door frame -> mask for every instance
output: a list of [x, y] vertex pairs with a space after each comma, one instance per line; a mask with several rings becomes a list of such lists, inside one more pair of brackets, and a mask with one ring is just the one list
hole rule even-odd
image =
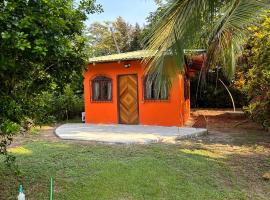
[[[117, 114], [118, 124], [122, 124], [120, 122], [120, 95], [119, 80], [121, 76], [135, 75], [136, 76], [137, 86], [136, 91], [137, 89], [137, 107], [138, 119], [138, 123], [136, 124], [140, 124], [140, 120], [139, 107], [139, 99], [138, 84], [138, 74], [134, 73], [135, 74], [118, 74], [117, 77]], [[131, 124], [127, 124], [125, 125], [129, 125]]]

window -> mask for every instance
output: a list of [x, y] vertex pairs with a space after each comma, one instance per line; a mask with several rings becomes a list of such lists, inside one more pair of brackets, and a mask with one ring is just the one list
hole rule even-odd
[[103, 76], [99, 76], [92, 80], [92, 100], [95, 101], [111, 101], [112, 99], [112, 83], [111, 79]]
[[189, 85], [189, 81], [188, 77], [185, 76], [184, 79], [184, 96], [185, 100], [188, 100], [190, 97], [190, 93], [189, 89], [190, 89]]
[[167, 100], [168, 98], [168, 89], [166, 85], [163, 85], [160, 89], [160, 91], [158, 91], [158, 86], [156, 81], [154, 80], [149, 80], [147, 76], [145, 76], [144, 79], [144, 99], [147, 100]]

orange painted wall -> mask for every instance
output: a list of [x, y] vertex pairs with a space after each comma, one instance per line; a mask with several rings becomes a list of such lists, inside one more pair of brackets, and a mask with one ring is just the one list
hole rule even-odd
[[[138, 93], [139, 115], [139, 123], [143, 125], [179, 126], [183, 126], [189, 117], [190, 113], [190, 104], [189, 100], [185, 101], [184, 98], [184, 82], [181, 75], [178, 76], [174, 82], [169, 95], [169, 99], [165, 101], [151, 101], [143, 99], [143, 74], [144, 70], [143, 65], [140, 60], [135, 61], [109, 62], [105, 63], [89, 64], [88, 69], [84, 74], [84, 85], [85, 107], [85, 117], [86, 123], [93, 123], [114, 124], [118, 123], [118, 119], [117, 78], [118, 75], [131, 74], [137, 74], [138, 80]], [[112, 102], [92, 102], [91, 80], [99, 75], [106, 76], [112, 79]], [[125, 64], [130, 64], [129, 68], [124, 67]]]

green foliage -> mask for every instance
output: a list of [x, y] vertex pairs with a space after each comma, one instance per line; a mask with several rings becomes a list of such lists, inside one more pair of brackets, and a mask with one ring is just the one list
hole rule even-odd
[[128, 51], [132, 51], [141, 50], [142, 48], [142, 38], [141, 33], [142, 35], [142, 30], [139, 25], [140, 24], [136, 23], [131, 36], [132, 38], [130, 42], [129, 47], [127, 50]]
[[84, 111], [84, 102], [82, 97], [80, 96], [75, 95], [70, 85], [67, 85], [65, 86], [63, 94], [62, 94], [53, 98], [58, 98], [54, 100], [55, 104], [54, 106], [55, 111], [54, 116], [61, 120], [61, 119], [65, 119], [67, 120], [75, 116], [81, 116], [81, 112]]
[[[46, 0], [2, 0], [0, 3], [0, 100], [0, 123], [15, 123], [24, 127], [29, 122], [29, 118], [35, 121], [43, 122], [47, 120], [46, 111], [50, 108], [53, 103], [45, 105], [50, 100], [40, 99], [40, 95], [46, 93], [53, 96], [56, 100], [56, 94], [66, 96], [65, 92], [67, 83], [72, 83], [73, 77], [81, 77], [82, 68], [85, 64], [87, 56], [85, 51], [86, 45], [86, 39], [83, 32], [84, 28], [84, 22], [87, 18], [87, 14], [102, 11], [101, 5], [96, 5], [95, 0], [84, 0], [79, 3], [74, 0], [60, 0], [56, 1]], [[2, 131], [1, 135], [7, 135], [10, 139], [13, 135]], [[71, 87], [75, 92], [79, 85], [77, 84]], [[5, 136], [2, 144], [7, 145], [11, 142], [5, 142]], [[70, 112], [70, 108], [64, 108]], [[54, 110], [54, 114], [59, 113]], [[59, 118], [53, 115], [53, 118]]]
[[166, 4], [161, 1], [156, 1], [158, 8], [154, 11], [149, 13], [148, 17], [146, 19], [147, 24], [145, 28], [143, 29], [142, 34], [142, 39], [147, 40], [142, 42], [145, 43], [147, 43], [148, 37], [147, 39], [147, 35], [151, 34], [151, 32], [162, 17], [165, 14], [167, 6], [165, 5], [168, 5], [170, 1], [166, 1]]
[[[246, 96], [242, 91], [229, 81], [221, 70], [217, 73], [217, 70], [213, 70], [207, 74], [206, 80], [206, 84], [199, 84], [199, 88], [198, 83], [199, 72], [195, 77], [191, 79], [190, 83], [191, 101], [191, 107], [208, 108], [233, 108], [232, 102], [229, 95], [225, 88], [218, 79], [221, 79], [225, 83], [232, 95], [235, 103], [235, 106], [240, 108], [247, 104]], [[198, 91], [197, 92], [197, 87], [198, 87]]]
[[7, 148], [8, 145], [10, 145], [13, 139], [12, 139], [15, 134], [19, 133], [20, 129], [20, 125], [13, 122], [9, 120], [2, 120], [0, 118], [0, 155], [2, 154], [6, 156], [5, 162], [10, 166], [14, 163], [15, 159], [15, 157], [11, 155], [8, 155]]
[[39, 94], [32, 100], [32, 104], [29, 108], [32, 112], [30, 113], [32, 113], [31, 117], [35, 120], [34, 123], [38, 125], [46, 124], [50, 124], [56, 122], [56, 117], [54, 116], [55, 110], [53, 109], [54, 101], [54, 97], [53, 93], [47, 92], [49, 91], [45, 91], [40, 94]]
[[[270, 126], [270, 69], [266, 69], [262, 64], [260, 67], [255, 67], [249, 70], [247, 77], [247, 83], [245, 87], [245, 90], [249, 98], [249, 104], [246, 108], [245, 106], [244, 109], [254, 121], [261, 123], [265, 128], [269, 128]], [[268, 67], [269, 65], [270, 67], [270, 61], [269, 63]]]
[[[112, 54], [117, 53], [117, 45], [121, 53], [126, 52], [133, 51], [142, 49], [141, 40], [141, 27], [137, 24], [133, 26], [126, 22], [124, 20], [122, 17], [118, 17], [115, 21], [111, 22], [106, 21], [102, 23], [96, 22], [91, 25], [88, 32], [89, 45], [92, 50], [92, 56], [99, 56]], [[114, 40], [115, 37], [115, 42]]]
[[245, 107], [245, 111], [249, 114], [252, 119], [262, 124], [264, 127], [269, 128], [270, 126], [270, 12], [268, 11], [267, 15], [264, 16], [260, 24], [250, 27], [250, 33], [251, 35], [246, 45], [243, 58], [243, 62], [240, 64], [244, 67], [242, 70], [245, 74], [245, 78], [246, 80], [242, 89], [247, 94], [249, 102], [249, 106]]
[[47, 91], [43, 92], [35, 97], [33, 100], [31, 108], [33, 114], [30, 116], [35, 120], [34, 123], [38, 125], [55, 123], [57, 121], [67, 120], [73, 117], [80, 116], [84, 109], [84, 103], [82, 95], [76, 95], [71, 87], [71, 85], [67, 84], [64, 89], [64, 91], [60, 93], [55, 91], [51, 93]]
[[148, 49], [156, 53], [154, 58], [151, 61], [149, 73], [153, 73], [158, 79], [160, 86], [167, 83], [169, 86], [175, 77], [175, 74], [168, 73], [169, 69], [163, 64], [165, 56], [170, 52], [174, 55], [175, 59], [178, 63], [174, 68], [183, 74], [186, 70], [184, 60], [185, 49], [198, 48], [207, 50], [207, 56], [204, 73], [206, 73], [210, 67], [214, 68], [218, 65], [224, 67], [227, 74], [230, 79], [234, 72], [236, 60], [242, 43], [246, 36], [247, 28], [250, 24], [258, 19], [260, 15], [269, 5], [263, 3], [265, 0], [233, 0], [229, 1], [213, 0], [191, 0], [187, 1], [181, 0], [172, 0], [165, 4], [165, 9], [164, 13], [157, 23], [154, 24], [153, 29], [146, 39], [146, 44]]

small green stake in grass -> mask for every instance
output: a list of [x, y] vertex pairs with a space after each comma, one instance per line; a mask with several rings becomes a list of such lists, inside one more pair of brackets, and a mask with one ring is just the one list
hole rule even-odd
[[19, 200], [25, 200], [25, 194], [23, 192], [23, 188], [21, 183], [19, 189], [19, 194], [17, 198]]
[[50, 181], [50, 200], [53, 200], [53, 180], [51, 176]]

